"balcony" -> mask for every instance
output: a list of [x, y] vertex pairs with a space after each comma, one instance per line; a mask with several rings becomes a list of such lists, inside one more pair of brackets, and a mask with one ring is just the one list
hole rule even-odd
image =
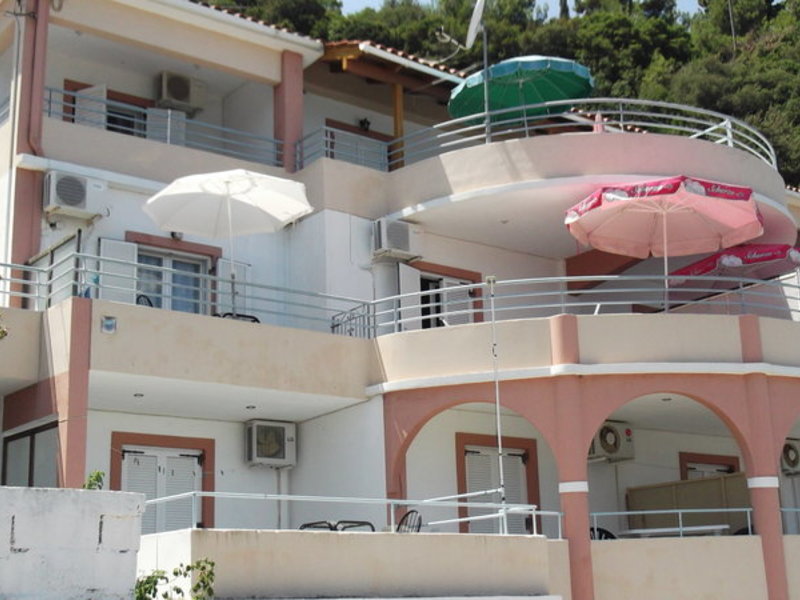
[[326, 127], [307, 135], [297, 147], [296, 163], [301, 169], [323, 156], [388, 172], [450, 151], [501, 141], [548, 135], [584, 133], [641, 134], [655, 134], [684, 137], [738, 149], [761, 160], [776, 169], [775, 152], [766, 138], [756, 130], [745, 123], [727, 115], [683, 105], [632, 99], [596, 98], [551, 102], [489, 112], [489, 123], [483, 114], [451, 120], [388, 142], [365, 138], [357, 134]]
[[[238, 129], [217, 125], [188, 117], [185, 112], [154, 107], [148, 108], [108, 99], [83, 91], [72, 91], [48, 86], [45, 90], [44, 114], [51, 119], [72, 125], [78, 125], [134, 138], [149, 142], [157, 142], [173, 147], [170, 156], [174, 158], [174, 148], [179, 147], [227, 157], [239, 164], [243, 161], [270, 167], [280, 167], [282, 163], [283, 144], [279, 140]], [[125, 155], [133, 155], [138, 152], [130, 139], [121, 138], [113, 147], [125, 140]], [[46, 143], [58, 144], [59, 135], [45, 136]], [[72, 135], [67, 135], [66, 139], [74, 139], [74, 129]], [[57, 156], [61, 148], [53, 148]]]
[[580, 316], [659, 315], [687, 316], [751, 315], [789, 321], [800, 321], [800, 285], [793, 273], [771, 280], [710, 276], [685, 276], [679, 288], [670, 287], [670, 278], [659, 275], [611, 275], [534, 278], [486, 282], [393, 296], [369, 301], [185, 271], [81, 253], [65, 253], [59, 256], [44, 255], [36, 266], [1, 264], [3, 304], [41, 311], [71, 296], [114, 301], [201, 315], [206, 315], [370, 339], [394, 333], [422, 330], [447, 330], [459, 325], [552, 317], [563, 313]]

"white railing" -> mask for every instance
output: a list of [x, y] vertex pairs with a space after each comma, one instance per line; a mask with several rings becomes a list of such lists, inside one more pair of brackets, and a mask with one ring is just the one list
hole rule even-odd
[[[800, 285], [788, 279], [762, 280], [743, 278], [701, 276], [684, 278], [680, 287], [665, 289], [665, 276], [618, 276], [547, 277], [495, 282], [494, 288], [495, 316], [499, 320], [545, 317], [560, 314], [620, 314], [665, 312], [703, 314], [753, 314], [767, 317], [800, 320]], [[451, 326], [488, 320], [486, 305], [490, 290], [486, 282], [393, 296], [361, 305], [334, 316], [334, 330], [358, 337], [369, 337], [409, 330]]]
[[280, 166], [282, 162], [283, 143], [275, 139], [241, 130], [216, 125], [191, 118], [181, 111], [156, 108], [144, 108], [136, 105], [110, 100], [79, 91], [75, 92], [57, 88], [47, 87], [45, 91], [44, 111], [46, 116], [74, 123], [169, 144], [191, 148], [274, 166]]
[[[377, 142], [352, 133], [339, 132], [326, 128], [310, 133], [297, 146], [297, 166], [301, 168], [324, 156], [353, 162], [381, 170], [390, 170], [453, 150], [504, 140], [562, 133], [590, 133], [602, 131], [608, 133], [638, 135], [647, 133], [687, 137], [736, 148], [757, 157], [777, 169], [776, 155], [769, 141], [756, 129], [737, 119], [717, 112], [676, 104], [634, 99], [593, 98], [550, 102], [500, 110], [490, 111], [488, 123], [484, 113], [447, 121], [388, 142]], [[337, 141], [332, 143], [331, 134]]]
[[[382, 507], [386, 510], [387, 518], [385, 523], [369, 524], [378, 530], [396, 531], [398, 522], [397, 515], [399, 509], [418, 510], [423, 516], [423, 529], [440, 524], [487, 520], [485, 519], [501, 520], [510, 515], [522, 515], [530, 518], [525, 521], [530, 524], [529, 535], [542, 535], [538, 530], [538, 518], [554, 519], [556, 523], [555, 532], [556, 539], [562, 539], [562, 513], [555, 511], [544, 511], [531, 504], [465, 501], [457, 496], [422, 500], [413, 500], [381, 498], [347, 497], [277, 494], [258, 494], [250, 493], [194, 491], [151, 499], [145, 502], [146, 507], [152, 507], [190, 500], [191, 522], [194, 528], [200, 521], [201, 508], [200, 501], [204, 498], [256, 501], [275, 504], [279, 513], [281, 503], [306, 503], [354, 506], [362, 505]], [[424, 521], [424, 511], [431, 509], [473, 509], [483, 511], [484, 514], [462, 518], [431, 521]], [[328, 520], [331, 516], [321, 511], [315, 522]], [[280, 523], [276, 523], [276, 529], [301, 528], [302, 524], [298, 524], [294, 527], [285, 527]], [[489, 494], [497, 490], [489, 490], [478, 494]]]
[[[665, 509], [654, 510], [604, 511], [590, 513], [591, 531], [592, 537], [596, 539], [613, 539], [617, 537], [682, 537], [692, 535], [712, 535], [745, 534], [750, 535], [755, 534], [752, 523], [752, 507], [741, 508]], [[608, 526], [609, 519], [615, 524]]]
[[5, 305], [41, 310], [71, 296], [77, 296], [141, 304], [158, 308], [294, 327], [364, 338], [404, 331], [469, 324], [489, 320], [487, 305], [491, 292], [496, 320], [548, 317], [559, 314], [595, 315], [648, 313], [753, 315], [800, 321], [800, 287], [793, 275], [766, 281], [744, 278], [699, 276], [682, 278], [681, 286], [666, 289], [664, 276], [598, 276], [534, 278], [496, 282], [491, 290], [486, 282], [400, 295], [370, 301], [264, 284], [256, 281], [224, 277], [67, 251], [45, 255], [35, 267], [0, 263], [0, 301]]

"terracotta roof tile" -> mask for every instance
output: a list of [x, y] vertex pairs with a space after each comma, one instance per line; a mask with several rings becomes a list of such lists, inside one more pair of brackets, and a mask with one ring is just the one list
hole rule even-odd
[[325, 46], [331, 47], [350, 45], [358, 45], [364, 43], [368, 44], [373, 47], [400, 57], [443, 72], [461, 77], [465, 76], [461, 71], [438, 62], [434, 61], [379, 43], [368, 40], [343, 40], [332, 42], [325, 42]]

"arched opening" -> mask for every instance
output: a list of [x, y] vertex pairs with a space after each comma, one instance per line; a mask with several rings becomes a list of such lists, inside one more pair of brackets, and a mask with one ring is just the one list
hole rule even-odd
[[783, 441], [780, 457], [779, 482], [780, 499], [784, 534], [800, 535], [800, 420], [797, 420], [787, 436]]
[[615, 410], [595, 433], [588, 455], [590, 521], [594, 538], [630, 537], [634, 538], [747, 533], [753, 529], [743, 453], [727, 425], [711, 410], [696, 400], [677, 393], [657, 392], [641, 396]]
[[[498, 488], [499, 473], [494, 406], [490, 403], [471, 402], [454, 406], [437, 414], [425, 423], [409, 446], [405, 460], [408, 498], [419, 499], [444, 497]], [[501, 411], [501, 427], [503, 434], [503, 469], [507, 503], [535, 504], [542, 510], [559, 512], [557, 467], [552, 451], [536, 427], [524, 417], [504, 407]], [[499, 531], [499, 520], [490, 518], [458, 523], [454, 519], [484, 515], [489, 511], [481, 509], [460, 510], [454, 507], [425, 508], [424, 521], [429, 524], [427, 530], [437, 532], [495, 533]], [[558, 516], [541, 516], [534, 522], [523, 515], [511, 515], [509, 519], [509, 532], [513, 534], [543, 533], [549, 537], [557, 537], [559, 530]], [[500, 502], [499, 493], [472, 498], [476, 502]]]

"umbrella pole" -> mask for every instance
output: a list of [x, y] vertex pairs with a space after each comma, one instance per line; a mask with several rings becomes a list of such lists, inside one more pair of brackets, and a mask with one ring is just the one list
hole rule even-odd
[[228, 193], [226, 201], [229, 233], [229, 244], [231, 267], [231, 297], [232, 313], [235, 319], [237, 313], [236, 310], [236, 293], [235, 288], [236, 270], [236, 266], [234, 258], [234, 253], [233, 230], [231, 216], [231, 203], [230, 192], [228, 188]]
[[668, 246], [667, 241], [667, 228], [666, 215], [664, 215], [662, 220], [663, 238], [663, 256], [664, 278], [664, 311], [669, 313], [669, 294], [668, 271], [668, 257], [667, 250]]

